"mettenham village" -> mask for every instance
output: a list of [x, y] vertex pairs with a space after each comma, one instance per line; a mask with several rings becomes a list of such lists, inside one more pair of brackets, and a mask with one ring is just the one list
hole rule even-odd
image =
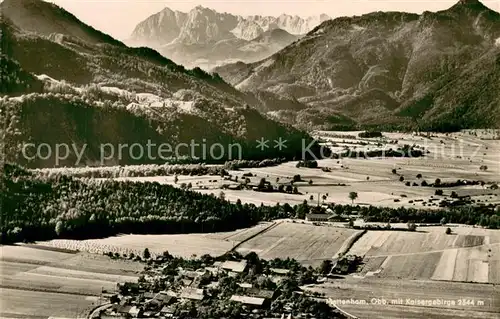
[[159, 255], [152, 255], [146, 247], [142, 256], [107, 253], [110, 259], [128, 259], [144, 263], [144, 270], [136, 282], [128, 282], [118, 283], [115, 291], [102, 291], [100, 304], [90, 314], [90, 319], [155, 318], [292, 318], [348, 318], [319, 292], [310, 292], [302, 288], [325, 281], [329, 277], [356, 271], [361, 259], [356, 256], [343, 256], [334, 263], [329, 259], [316, 268], [304, 266], [294, 259], [274, 259], [269, 261], [259, 258], [255, 252], [251, 252], [244, 256], [232, 250], [219, 257], [213, 257], [207, 254], [200, 257], [193, 256], [188, 259], [173, 256], [167, 251]]

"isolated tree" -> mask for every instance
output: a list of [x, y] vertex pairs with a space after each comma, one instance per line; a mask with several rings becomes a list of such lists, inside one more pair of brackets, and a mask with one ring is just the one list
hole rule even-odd
[[298, 194], [299, 192], [297, 187], [295, 185], [293, 188], [293, 194]]
[[266, 179], [265, 178], [261, 178], [259, 184], [258, 183], [258, 188], [261, 189], [265, 188], [266, 183]]
[[395, 168], [393, 169], [392, 170], [392, 174], [397, 174], [397, 170]]
[[409, 222], [408, 221], [407, 226], [410, 231], [415, 231], [417, 228], [416, 224], [413, 222]]
[[437, 178], [434, 183], [434, 186], [440, 186], [441, 182], [441, 179]]
[[438, 196], [442, 196], [443, 194], [443, 190], [442, 189], [439, 189], [435, 190], [435, 195]]
[[453, 198], [458, 198], [458, 194], [454, 191], [452, 191], [450, 197]]
[[481, 171], [486, 171], [488, 168], [489, 167], [485, 165], [481, 165], [480, 168]]
[[417, 180], [418, 179], [422, 178], [422, 173], [421, 175], [420, 173], [416, 175]]
[[296, 214], [297, 218], [301, 219], [305, 219], [306, 215], [309, 214], [310, 210], [309, 206], [306, 200], [304, 200], [302, 204], [298, 205]]
[[162, 255], [163, 255], [164, 258], [168, 260], [173, 258], [173, 256], [167, 251], [169, 250], [165, 251], [164, 251]]
[[446, 228], [445, 233], [446, 234], [448, 235], [452, 233], [452, 232], [451, 228], [447, 227], [449, 228]]
[[331, 271], [333, 264], [331, 260], [329, 259], [327, 260], [323, 260], [320, 266], [319, 267], [318, 272], [322, 274], [323, 275], [327, 275]]
[[404, 177], [402, 176], [400, 176], [399, 181], [402, 182], [404, 181]]
[[425, 187], [429, 185], [428, 184], [424, 179], [421, 183], [421, 186]]
[[498, 190], [499, 187], [498, 184], [494, 184], [490, 186], [490, 189], [494, 190]]
[[58, 237], [59, 236], [60, 236], [62, 232], [63, 234], [64, 229], [64, 225], [62, 221], [61, 220], [57, 221], [55, 228], [55, 231]]
[[308, 185], [310, 185], [314, 184], [313, 183], [312, 179], [311, 181], [310, 179], [308, 183], [310, 184]]
[[310, 201], [312, 201], [314, 200], [314, 196], [312, 195], [310, 195], [310, 199], [309, 197]]
[[353, 219], [350, 219], [349, 222], [349, 224], [348, 224], [350, 228], [354, 227], [354, 223]]
[[149, 259], [151, 256], [150, 252], [148, 248], [145, 248], [143, 252], [143, 258], [145, 259]]
[[356, 200], [358, 197], [358, 193], [356, 192], [350, 192], [349, 195], [349, 200], [350, 198], [353, 204], [355, 199]]
[[297, 174], [298, 175], [294, 175], [293, 178], [293, 182], [298, 182], [302, 180], [301, 177], [301, 175]]
[[187, 189], [192, 189], [193, 186], [191, 182], [187, 184]]

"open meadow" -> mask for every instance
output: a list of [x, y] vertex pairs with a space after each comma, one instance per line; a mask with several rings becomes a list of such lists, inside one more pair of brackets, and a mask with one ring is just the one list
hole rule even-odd
[[284, 221], [276, 224], [277, 225], [247, 241], [238, 247], [237, 251], [243, 254], [254, 252], [264, 259], [285, 258], [289, 257], [297, 260], [305, 265], [318, 266], [324, 260], [333, 258], [346, 241], [360, 231], [356, 231], [350, 229], [325, 226], [316, 226], [309, 224], [296, 223], [288, 221]]
[[498, 285], [484, 284], [477, 284], [424, 280], [410, 280], [372, 277], [360, 278], [349, 276], [342, 280], [331, 280], [323, 284], [304, 287], [308, 290], [324, 293], [327, 298], [331, 298], [339, 308], [358, 318], [398, 319], [403, 318], [442, 318], [451, 319], [460, 318], [497, 319], [500, 312], [500, 289]]
[[500, 240], [500, 231], [462, 226], [450, 227], [452, 231], [450, 235], [445, 234], [446, 227], [419, 227], [417, 232], [389, 231], [369, 231], [354, 244], [349, 253], [364, 257], [364, 265], [359, 276], [373, 276], [381, 278], [416, 279], [430, 279], [434, 280], [468, 282], [499, 284]]
[[[326, 195], [325, 203], [350, 204], [349, 192], [358, 192], [358, 197], [354, 203], [390, 207], [438, 208], [440, 200], [449, 200], [453, 191], [460, 196], [470, 196], [477, 205], [486, 204], [500, 205], [500, 190], [490, 187], [500, 182], [500, 148], [495, 131], [488, 132], [474, 131], [470, 133], [465, 131], [457, 133], [424, 135], [400, 133], [383, 133], [383, 138], [361, 138], [357, 136], [359, 132], [316, 132], [316, 137], [321, 139], [334, 151], [370, 151], [401, 147], [405, 145], [411, 145], [424, 150], [424, 156], [408, 158], [386, 157], [329, 159], [318, 159], [318, 168], [296, 168], [297, 162], [289, 162], [270, 167], [245, 168], [238, 170], [230, 170], [231, 181], [218, 176], [178, 176], [177, 180], [172, 176], [138, 177], [121, 177], [117, 180], [151, 181], [178, 186], [185, 184], [191, 184], [193, 190], [218, 196], [223, 191], [226, 199], [234, 202], [240, 200], [245, 203], [272, 205], [279, 203], [299, 204], [306, 200], [311, 202], [323, 201], [322, 196]], [[250, 185], [257, 185], [263, 177], [276, 188], [280, 185], [289, 185], [295, 175], [300, 175], [302, 181], [294, 183], [298, 190], [298, 194], [279, 192], [258, 192], [246, 189], [238, 190], [229, 188], [248, 180]], [[484, 185], [466, 185], [443, 188], [443, 195], [435, 196], [436, 188], [421, 185], [434, 183], [437, 178], [443, 183], [455, 182], [459, 180], [474, 181], [484, 181]]]
[[140, 264], [121, 260], [113, 260], [106, 256], [56, 249], [39, 245], [17, 245], [13, 246], [2, 246], [0, 252], [0, 278], [1, 295], [0, 318], [46, 318], [51, 317], [84, 318], [86, 314], [98, 301], [102, 290], [115, 291], [117, 282], [132, 281], [137, 281], [139, 271], [143, 268]]
[[186, 258], [208, 254], [215, 256], [221, 255], [230, 250], [235, 249], [244, 255], [250, 252], [256, 252], [263, 259], [284, 258], [293, 258], [306, 265], [317, 266], [324, 260], [333, 258], [346, 241], [360, 231], [340, 227], [326, 226], [315, 226], [309, 223], [293, 222], [289, 220], [281, 220], [272, 223], [268, 222], [261, 223], [253, 227], [230, 232], [199, 234], [147, 235], [122, 235], [100, 239], [80, 240], [73, 240], [57, 239], [39, 243], [46, 246], [62, 249], [67, 249], [83, 251], [90, 253], [102, 254], [109, 252], [123, 254], [142, 254], [146, 246], [153, 255], [159, 255], [166, 251], [174, 255]]
[[273, 223], [261, 223], [253, 227], [230, 232], [209, 233], [201, 234], [181, 234], [159, 235], [142, 235], [124, 234], [117, 236], [99, 239], [79, 240], [56, 239], [50, 241], [42, 242], [43, 245], [61, 249], [66, 249], [82, 251], [95, 254], [102, 254], [110, 252], [129, 255], [132, 253], [140, 256], [147, 247], [152, 255], [160, 255], [167, 251], [173, 255], [185, 258], [189, 258], [194, 255], [201, 256], [205, 254], [209, 254], [213, 256], [219, 256], [230, 250], [241, 242], [270, 226]]

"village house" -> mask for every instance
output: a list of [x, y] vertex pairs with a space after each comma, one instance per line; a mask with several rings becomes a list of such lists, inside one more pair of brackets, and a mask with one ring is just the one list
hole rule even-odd
[[191, 288], [192, 287], [187, 287], [183, 289], [181, 295], [179, 296], [183, 299], [193, 300], [196, 301], [200, 301], [204, 299], [204, 293], [203, 289]]
[[254, 307], [263, 307], [264, 303], [266, 302], [266, 298], [261, 298], [248, 296], [240, 295], [233, 295], [230, 300], [233, 301], [241, 303], [247, 306]]
[[269, 270], [275, 274], [282, 275], [286, 275], [290, 273], [290, 270], [289, 269], [277, 268], [269, 268], [271, 269]]
[[319, 214], [313, 213], [311, 214], [307, 214], [305, 218], [307, 220], [305, 221], [320, 222], [327, 222], [329, 219], [330, 215], [326, 214]]
[[128, 312], [131, 317], [136, 318], [141, 317], [143, 313], [143, 309], [139, 307], [135, 306], [132, 306]]
[[241, 273], [245, 271], [247, 267], [247, 261], [245, 260], [244, 260], [236, 262], [237, 261], [226, 261], [221, 264], [220, 267], [221, 268], [225, 270], [237, 273]]
[[273, 299], [275, 294], [275, 291], [271, 290], [260, 289], [258, 288], [252, 287], [254, 288], [247, 289], [245, 290], [245, 294], [252, 297], [255, 297], [267, 299]]

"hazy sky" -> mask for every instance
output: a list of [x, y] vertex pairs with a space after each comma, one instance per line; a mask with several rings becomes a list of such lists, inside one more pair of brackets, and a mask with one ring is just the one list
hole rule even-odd
[[[221, 12], [227, 12], [240, 15], [252, 15], [256, 14], [277, 16], [283, 13], [302, 16], [316, 15], [325, 13], [332, 17], [358, 15], [375, 11], [401, 11], [421, 13], [426, 10], [433, 11], [447, 9], [459, 0], [353, 0], [229, 0], [222, 1], [210, 0], [199, 0], [195, 1], [185, 0], [172, 1], [166, 0], [46, 0], [53, 2], [69, 11], [86, 23], [121, 40], [127, 38], [131, 33], [136, 25], [151, 15], [167, 7], [176, 10], [187, 12], [196, 6], [200, 5], [214, 9]], [[490, 8], [500, 12], [500, 0], [484, 0], [483, 3]]]

